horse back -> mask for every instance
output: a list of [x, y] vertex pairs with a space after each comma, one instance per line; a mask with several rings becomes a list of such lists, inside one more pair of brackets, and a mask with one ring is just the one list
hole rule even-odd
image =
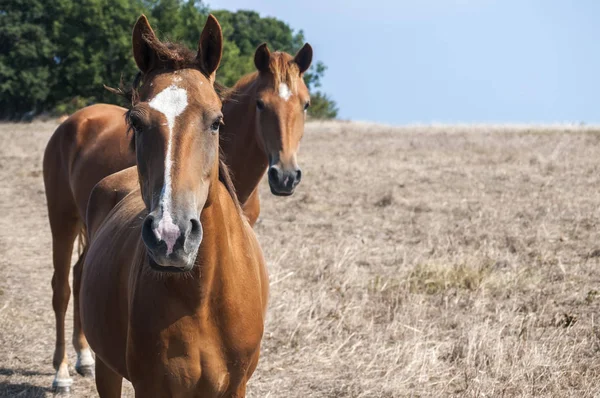
[[[55, 186], [59, 196], [68, 195], [73, 198], [77, 206], [80, 218], [85, 221], [87, 202], [92, 188], [104, 177], [135, 164], [135, 155], [131, 148], [132, 134], [128, 134], [125, 118], [126, 108], [105, 104], [95, 104], [82, 109], [72, 115], [58, 127], [48, 143], [44, 157], [44, 174], [47, 181], [59, 181], [63, 183], [47, 184]], [[67, 190], [71, 192], [62, 192]]]

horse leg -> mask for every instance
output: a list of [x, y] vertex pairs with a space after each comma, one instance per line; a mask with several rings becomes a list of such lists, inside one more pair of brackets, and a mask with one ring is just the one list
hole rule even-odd
[[246, 382], [248, 381], [244, 381], [236, 390], [225, 395], [228, 398], [242, 398], [246, 397]]
[[244, 215], [248, 218], [249, 224], [253, 227], [257, 220], [259, 216], [260, 210], [260, 202], [258, 190], [258, 186], [250, 195], [247, 200], [243, 203], [242, 208]]
[[118, 374], [105, 364], [101, 359], [97, 357], [95, 365], [96, 386], [100, 398], [121, 398], [122, 376]]
[[53, 256], [54, 273], [52, 279], [52, 284], [53, 294], [52, 301], [56, 324], [56, 341], [53, 362], [54, 367], [57, 371], [53, 384], [53, 388], [58, 392], [68, 392], [72, 381], [69, 374], [65, 343], [65, 317], [70, 297], [71, 291], [69, 284], [69, 275], [71, 264], [71, 258], [73, 247], [73, 242], [76, 236], [79, 225], [77, 218], [71, 217], [66, 217], [62, 218], [58, 215], [50, 215], [50, 223], [52, 228]]
[[79, 295], [81, 284], [82, 269], [87, 251], [87, 247], [85, 247], [73, 269], [73, 285], [74, 311], [73, 338], [72, 342], [77, 353], [77, 361], [75, 367], [76, 371], [81, 375], [85, 377], [94, 377], [94, 359], [88, 343], [82, 330], [79, 303]]

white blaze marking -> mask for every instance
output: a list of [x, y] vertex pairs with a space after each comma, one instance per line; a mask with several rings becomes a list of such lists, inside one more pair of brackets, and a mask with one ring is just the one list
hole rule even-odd
[[156, 95], [149, 103], [150, 107], [162, 113], [166, 118], [169, 131], [169, 136], [165, 158], [165, 168], [164, 185], [161, 194], [162, 213], [162, 218], [155, 232], [158, 238], [164, 240], [167, 245], [167, 256], [171, 253], [176, 240], [179, 236], [179, 229], [174, 223], [170, 214], [172, 187], [171, 179], [172, 159], [172, 144], [173, 128], [177, 117], [183, 113], [188, 104], [187, 97], [187, 92], [183, 89], [173, 84]]
[[291, 94], [292, 94], [287, 84], [285, 83], [280, 83], [279, 86], [278, 90], [279, 92], [279, 96], [286, 101], [290, 98]]

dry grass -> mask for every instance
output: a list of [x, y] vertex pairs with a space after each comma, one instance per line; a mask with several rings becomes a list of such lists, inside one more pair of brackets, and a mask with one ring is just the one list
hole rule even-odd
[[[600, 396], [600, 330], [594, 321], [600, 306], [600, 134], [594, 128], [573, 126], [532, 127], [528, 126], [419, 126], [396, 128], [366, 124], [312, 122], [308, 127], [300, 158], [305, 177], [294, 197], [274, 198], [262, 187], [263, 212], [256, 229], [268, 260], [271, 279], [271, 300], [261, 362], [249, 386], [250, 397], [366, 397], [445, 396], [488, 397], [492, 396], [583, 397]], [[50, 299], [51, 253], [41, 177], [41, 155], [54, 124], [0, 125], [4, 144], [0, 148], [0, 249], [4, 255], [0, 260], [0, 396], [46, 396], [52, 380], [53, 318]], [[74, 396], [95, 396], [93, 384], [75, 376]]]

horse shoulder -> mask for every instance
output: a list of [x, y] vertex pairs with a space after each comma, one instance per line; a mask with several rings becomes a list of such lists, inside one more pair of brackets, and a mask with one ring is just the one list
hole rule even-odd
[[[140, 226], [140, 215], [146, 210], [137, 189], [128, 194], [109, 211], [105, 206], [96, 214], [92, 208], [89, 213], [89, 219], [94, 225], [87, 254], [83, 268], [80, 295], [80, 304], [83, 330], [95, 352], [104, 362], [124, 376], [128, 377], [125, 354], [127, 347], [129, 308], [129, 298], [131, 275], [135, 273], [142, 249], [139, 234]], [[105, 186], [100, 185], [94, 200], [99, 200]], [[107, 211], [104, 221], [99, 219], [104, 216]], [[111, 331], [108, 335], [107, 330]]]

